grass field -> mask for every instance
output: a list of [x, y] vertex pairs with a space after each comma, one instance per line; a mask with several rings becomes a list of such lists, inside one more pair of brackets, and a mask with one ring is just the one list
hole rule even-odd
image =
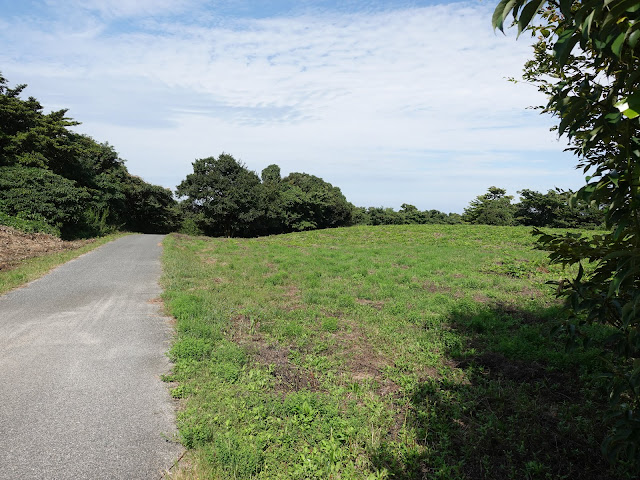
[[560, 310], [552, 289], [543, 282], [563, 276], [559, 266], [549, 266], [544, 252], [536, 251], [528, 227], [436, 226], [353, 227], [251, 239], [214, 239], [173, 235], [165, 240], [164, 298], [168, 310], [177, 320], [177, 337], [170, 353], [175, 366], [169, 378], [173, 396], [182, 400], [178, 419], [181, 441], [191, 449], [176, 478], [218, 478], [401, 479], [434, 478], [593, 479], [624, 478], [623, 472], [611, 469], [601, 457], [599, 446], [607, 427], [600, 420], [606, 404], [598, 379], [600, 351], [585, 349], [566, 354], [562, 338], [549, 335]]

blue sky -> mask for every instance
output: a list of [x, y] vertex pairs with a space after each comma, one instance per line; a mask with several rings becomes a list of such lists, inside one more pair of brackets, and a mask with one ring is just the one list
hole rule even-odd
[[35, 96], [48, 110], [68, 107], [70, 116], [83, 123], [76, 130], [114, 145], [132, 173], [172, 189], [190, 172], [193, 159], [229, 152], [257, 173], [271, 163], [279, 164], [284, 174], [297, 170], [317, 175], [339, 187], [354, 205], [399, 207], [404, 202], [426, 209], [461, 212], [468, 202], [494, 184], [507, 189], [511, 195], [522, 189], [577, 188], [584, 182], [572, 155], [562, 151], [566, 145], [549, 131], [555, 120], [526, 108], [546, 101], [531, 85], [509, 83], [506, 77], [518, 77], [531, 52], [528, 37], [515, 38], [515, 31], [495, 35], [490, 24], [493, 2], [354, 1], [116, 0], [0, 0], [0, 70], [11, 84], [28, 83], [25, 94]]

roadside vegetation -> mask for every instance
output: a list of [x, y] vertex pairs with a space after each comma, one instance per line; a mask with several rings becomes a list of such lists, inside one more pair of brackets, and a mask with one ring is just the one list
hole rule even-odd
[[[607, 404], [600, 372], [608, 354], [595, 346], [566, 352], [564, 336], [549, 333], [563, 313], [552, 288], [543, 282], [567, 275], [558, 265], [550, 265], [544, 253], [535, 249], [529, 228], [454, 225], [353, 227], [248, 239], [224, 239], [170, 235], [165, 241], [164, 299], [168, 312], [177, 319], [177, 336], [170, 355], [176, 366], [166, 380], [172, 383], [172, 395], [182, 402], [178, 420], [181, 440], [191, 451], [176, 478], [467, 478], [546, 478], [625, 479], [625, 466], [610, 467], [599, 450], [608, 427], [601, 415]], [[592, 325], [588, 331], [597, 340], [609, 335], [609, 327]]]
[[41, 233], [30, 233], [26, 234], [9, 227], [0, 226], [0, 295], [14, 288], [21, 286], [46, 274], [53, 268], [124, 235], [123, 233], [116, 233], [89, 240], [64, 241], [54, 236]]
[[124, 162], [109, 143], [100, 143], [88, 136], [76, 133], [71, 128], [79, 123], [67, 117], [67, 110], [44, 113], [42, 105], [33, 97], [20, 98], [27, 85], [9, 86], [7, 81], [0, 73], [0, 224], [15, 227], [22, 230], [49, 233], [66, 239], [87, 238], [105, 235], [120, 230], [154, 233], [168, 232], [174, 228], [176, 202], [171, 191], [148, 183], [128, 172]]

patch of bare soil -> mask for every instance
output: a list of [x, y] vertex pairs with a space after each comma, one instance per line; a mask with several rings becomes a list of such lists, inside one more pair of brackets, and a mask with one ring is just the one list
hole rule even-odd
[[477, 293], [472, 296], [472, 297], [475, 302], [479, 303], [483, 303], [483, 304], [491, 302], [491, 298], [482, 293]]
[[283, 303], [285, 310], [290, 311], [298, 310], [303, 308], [302, 297], [300, 291], [298, 287], [292, 285], [287, 287], [285, 292], [283, 295], [284, 298]]
[[427, 281], [423, 283], [422, 287], [430, 293], [439, 293], [446, 294], [451, 293], [452, 290], [451, 287], [439, 285], [431, 281]]
[[276, 386], [278, 391], [285, 393], [304, 389], [314, 391], [320, 390], [319, 382], [312, 373], [301, 368], [292, 363], [289, 358], [290, 350], [270, 344], [258, 332], [259, 324], [253, 324], [249, 318], [243, 315], [238, 315], [232, 319], [232, 328], [231, 333], [234, 342], [244, 347], [255, 362], [263, 365], [272, 367], [272, 372], [277, 381]]
[[384, 375], [384, 369], [389, 365], [389, 361], [386, 357], [375, 351], [363, 329], [353, 321], [347, 321], [349, 329], [342, 329], [335, 333], [336, 347], [340, 349], [340, 354], [345, 358], [345, 373], [355, 382], [364, 382], [368, 381], [377, 385], [376, 392], [380, 395], [394, 394], [399, 390], [398, 386]]
[[34, 257], [57, 252], [76, 249], [94, 241], [93, 239], [86, 240], [64, 241], [56, 237], [47, 234], [39, 233], [23, 233], [10, 227], [0, 225], [0, 271], [5, 271], [14, 268], [23, 260]]
[[355, 300], [357, 304], [371, 306], [377, 310], [381, 310], [384, 306], [385, 303], [382, 301], [375, 301], [364, 299], [356, 298]]
[[[305, 389], [318, 392], [321, 388], [318, 380], [313, 373], [292, 363], [290, 359], [290, 349], [284, 346], [271, 344], [259, 333], [260, 325], [252, 322], [249, 318], [243, 315], [238, 315], [232, 319], [231, 329], [230, 333], [234, 342], [244, 347], [255, 362], [267, 366], [271, 366], [273, 374], [277, 378], [276, 389], [284, 393]], [[389, 361], [385, 357], [374, 351], [362, 329], [356, 325], [350, 322], [350, 328], [336, 332], [334, 337], [336, 341], [332, 349], [334, 353], [338, 353], [345, 359], [345, 367], [344, 371], [352, 381], [359, 382], [371, 381], [378, 385], [377, 393], [383, 395], [395, 393], [399, 388], [396, 384], [386, 378], [383, 372]]]

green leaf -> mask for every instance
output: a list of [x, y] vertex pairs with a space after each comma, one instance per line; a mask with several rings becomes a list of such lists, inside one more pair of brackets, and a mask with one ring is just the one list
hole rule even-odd
[[579, 270], [575, 280], [577, 281], [575, 282], [580, 282], [584, 274], [584, 270], [582, 264], [583, 263], [579, 263]]
[[560, 0], [560, 8], [561, 12], [565, 17], [569, 17], [571, 13], [571, 7], [573, 3], [573, 0]]
[[625, 33], [620, 33], [616, 38], [613, 43], [611, 47], [612, 52], [618, 57], [620, 57], [622, 49], [626, 35]]
[[554, 46], [554, 50], [556, 58], [561, 65], [565, 64], [574, 47], [579, 40], [579, 35], [577, 35], [575, 29], [568, 29], [563, 32], [559, 37], [555, 45]]
[[612, 172], [607, 175], [607, 176], [612, 183], [617, 187], [618, 187], [620, 176], [616, 171], [612, 171]]
[[615, 113], [611, 113], [606, 115], [605, 118], [609, 123], [614, 123], [614, 124], [619, 122], [621, 118], [621, 113], [617, 112]]
[[528, 3], [524, 7], [521, 12], [518, 19], [518, 37], [528, 26], [532, 19], [536, 14], [542, 7], [546, 2], [546, 0], [533, 0]]
[[628, 118], [631, 119], [637, 118], [640, 114], [640, 91], [637, 91], [628, 97], [618, 102], [614, 105], [620, 112]]
[[596, 13], [594, 9], [587, 17], [582, 26], [582, 33], [584, 38], [588, 38], [589, 37], [591, 33], [591, 29], [595, 13]]
[[494, 29], [499, 28], [504, 34], [504, 20], [516, 4], [516, 0], [501, 0], [494, 11], [492, 19], [492, 24]]

